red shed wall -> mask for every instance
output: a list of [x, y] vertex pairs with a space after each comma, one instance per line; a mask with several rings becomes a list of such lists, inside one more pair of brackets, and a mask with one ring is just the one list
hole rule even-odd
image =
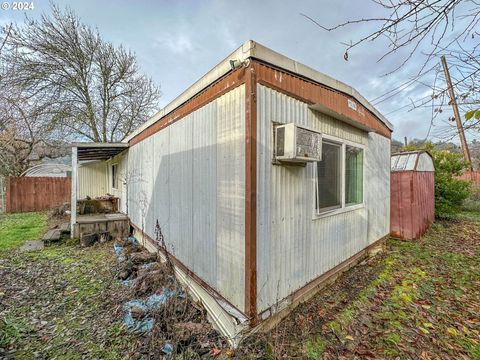
[[415, 239], [424, 234], [434, 219], [435, 212], [434, 195], [434, 172], [400, 171], [400, 172], [391, 172], [391, 235], [400, 238], [407, 240]]

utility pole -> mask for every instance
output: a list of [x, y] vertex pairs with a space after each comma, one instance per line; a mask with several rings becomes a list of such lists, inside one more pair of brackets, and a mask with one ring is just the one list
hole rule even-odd
[[451, 79], [448, 67], [445, 56], [441, 56], [441, 61], [445, 75], [445, 76], [447, 82], [448, 90], [450, 97], [455, 119], [457, 126], [458, 131], [465, 160], [469, 163], [469, 170], [472, 171], [473, 169], [469, 150], [465, 135], [461, 118], [459, 112], [454, 91], [451, 81]]

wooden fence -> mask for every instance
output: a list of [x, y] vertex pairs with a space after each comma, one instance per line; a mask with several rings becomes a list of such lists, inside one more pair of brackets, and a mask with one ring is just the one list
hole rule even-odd
[[4, 177], [0, 175], [0, 213], [6, 212], [5, 211], [6, 189], [5, 185], [5, 181]]
[[6, 212], [23, 212], [47, 210], [61, 205], [66, 202], [70, 202], [71, 186], [71, 177], [11, 177], [6, 180]]
[[478, 187], [480, 188], [480, 171], [466, 171], [461, 175], [456, 178], [464, 180], [471, 182], [473, 186]]

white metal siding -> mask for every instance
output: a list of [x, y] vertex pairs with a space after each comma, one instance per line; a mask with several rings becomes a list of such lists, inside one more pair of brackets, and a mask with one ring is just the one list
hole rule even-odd
[[[123, 152], [110, 159], [106, 163], [107, 185], [107, 193], [115, 196], [119, 198], [119, 211], [123, 213], [127, 213], [127, 189], [126, 185], [129, 180], [130, 182], [130, 176], [128, 170], [128, 151], [123, 151]], [[112, 169], [112, 165], [117, 163], [117, 188], [113, 188]]]
[[244, 255], [245, 171], [245, 86], [242, 85], [181, 119], [130, 148], [128, 162], [129, 171], [137, 174], [138, 180], [128, 186], [129, 214], [131, 221], [138, 226], [145, 224], [145, 232], [154, 239], [155, 221], [159, 221], [168, 249], [186, 266], [240, 309], [244, 310]]
[[78, 183], [77, 187], [78, 199], [82, 199], [88, 196], [92, 197], [102, 196], [107, 193], [107, 167], [105, 161], [92, 161], [94, 162], [81, 163], [78, 167]]
[[391, 152], [390, 140], [376, 133], [369, 133], [368, 138], [368, 147], [365, 156], [365, 164], [366, 168], [365, 177], [365, 203], [368, 210], [368, 244], [373, 243], [390, 232], [390, 150]]
[[[389, 187], [389, 140], [375, 135], [368, 136], [367, 133], [320, 113], [310, 110], [307, 104], [258, 84], [257, 108], [257, 273], [258, 311], [262, 311], [366, 247], [370, 243], [369, 234], [377, 239], [388, 234], [389, 210], [381, 213], [369, 210], [377, 207], [383, 211], [389, 207], [389, 192], [385, 194], [384, 189]], [[366, 207], [322, 218], [314, 218], [314, 164], [309, 164], [305, 167], [272, 165], [273, 143], [272, 121], [285, 123], [291, 122], [318, 130], [323, 133], [364, 145], [366, 154], [366, 188], [365, 199]], [[369, 156], [371, 147], [375, 149], [375, 155]], [[368, 221], [369, 216], [379, 217], [372, 221]], [[379, 195], [371, 195], [380, 189]], [[375, 177], [369, 172], [375, 172]]]

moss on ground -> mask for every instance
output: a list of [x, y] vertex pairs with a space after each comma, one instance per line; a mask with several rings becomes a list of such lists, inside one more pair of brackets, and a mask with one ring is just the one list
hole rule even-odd
[[387, 241], [387, 250], [383, 255], [365, 265], [352, 268], [333, 284], [299, 307], [275, 329], [260, 340], [269, 346], [259, 346], [259, 340], [246, 342], [240, 357], [251, 358], [262, 353], [259, 349], [269, 349], [270, 358], [299, 357], [314, 359], [327, 358], [393, 358], [454, 359], [461, 358], [480, 359], [480, 299], [480, 213], [466, 209], [455, 218], [436, 222], [421, 239], [409, 242], [391, 239]]
[[[124, 300], [122, 296], [126, 289], [118, 282], [113, 280], [116, 258], [111, 248], [111, 244], [103, 244], [85, 249], [75, 246], [62, 244], [49, 246], [40, 251], [20, 253], [14, 249], [23, 242], [19, 232], [26, 234], [25, 240], [38, 237], [45, 228], [46, 218], [45, 214], [17, 214], [2, 218], [1, 231], [9, 236], [8, 247], [4, 243], [0, 255], [0, 303], [0, 356], [12, 356], [16, 359], [31, 359], [35, 357], [63, 359], [118, 359], [125, 358], [134, 347], [135, 341], [126, 331], [123, 325], [120, 312], [115, 311]], [[29, 225], [34, 228], [29, 230], [24, 229]]]

